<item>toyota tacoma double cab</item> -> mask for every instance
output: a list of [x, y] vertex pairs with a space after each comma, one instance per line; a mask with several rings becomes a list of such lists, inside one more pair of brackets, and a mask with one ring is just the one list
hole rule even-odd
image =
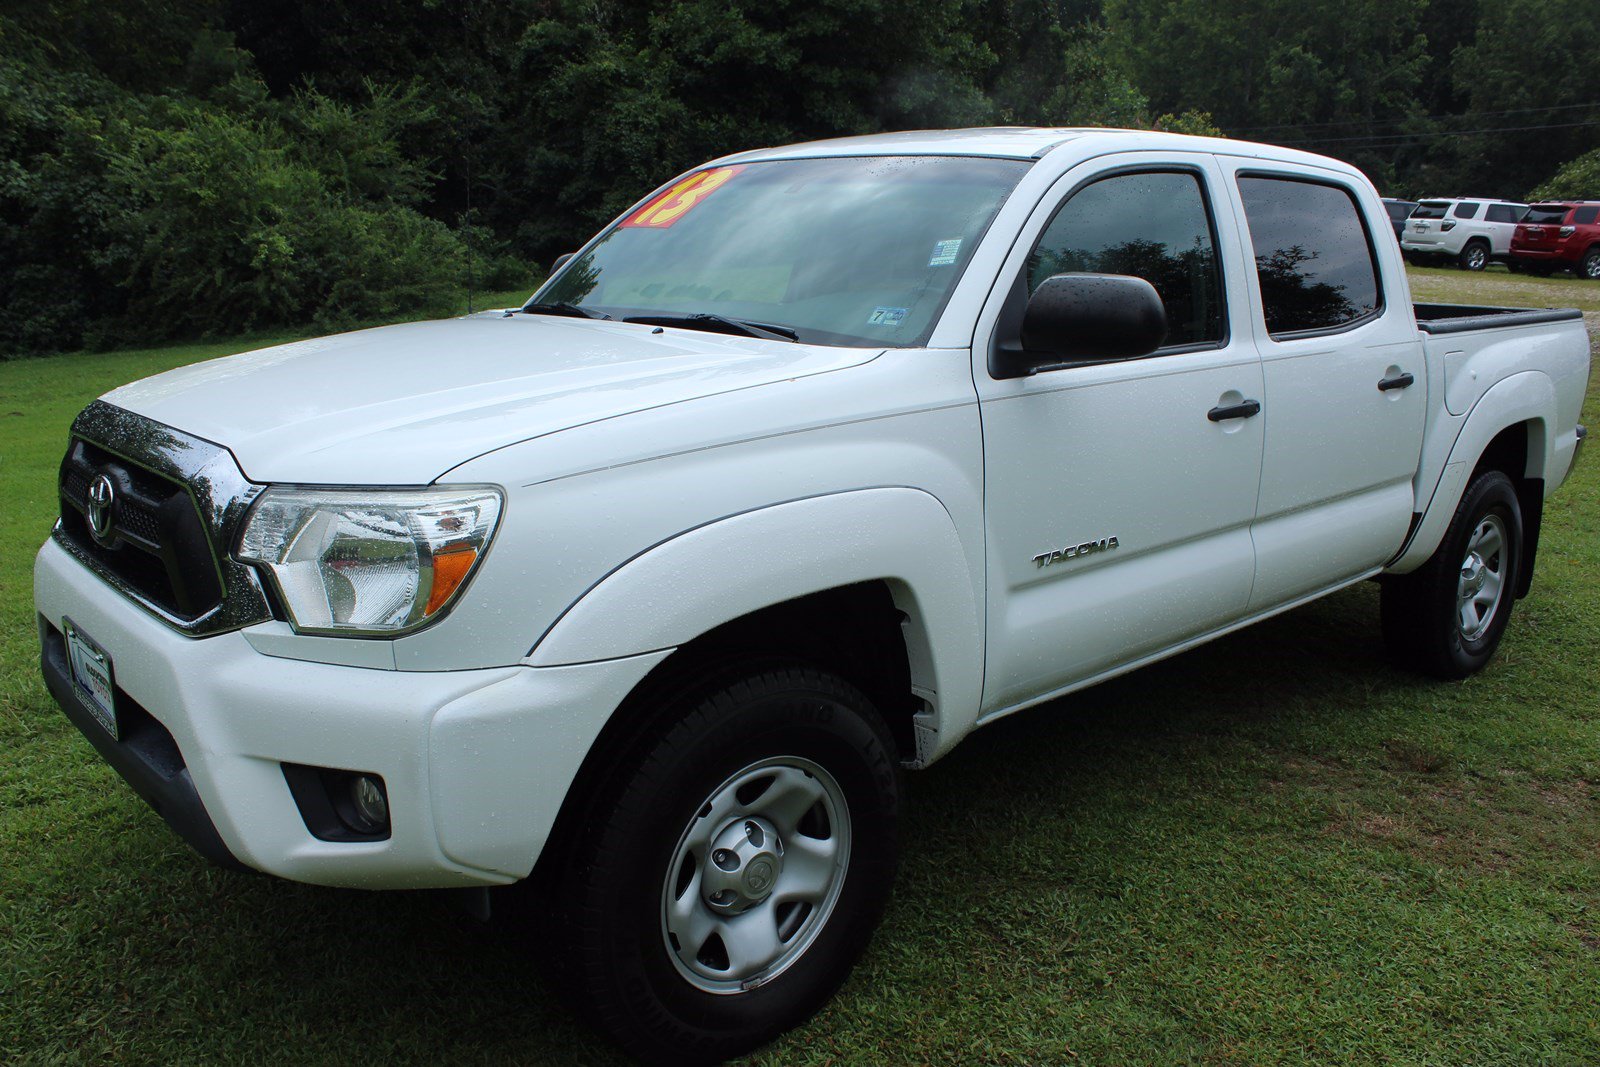
[[1371, 578], [1383, 583], [1377, 631], [1400, 661], [1439, 678], [1462, 678], [1489, 662], [1532, 578], [1543, 506], [1577, 459], [1590, 350], [1579, 312], [1415, 304], [1375, 188], [1352, 166], [1303, 152], [1233, 141], [1121, 130], [1004, 128], [877, 135], [741, 152], [671, 179], [586, 243], [522, 307], [303, 341], [177, 369], [107, 393], [76, 417], [59, 474], [60, 519], [36, 558], [35, 590], [44, 677], [67, 717], [178, 833], [215, 862], [320, 885], [379, 888], [510, 886], [549, 920], [547, 948], [575, 1002], [638, 1057], [710, 1061], [755, 1047], [812, 1014], [843, 980], [881, 917], [895, 877], [901, 770], [928, 767], [981, 726]]

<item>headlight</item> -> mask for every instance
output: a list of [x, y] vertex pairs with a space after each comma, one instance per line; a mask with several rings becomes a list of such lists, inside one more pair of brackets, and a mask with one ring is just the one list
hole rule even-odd
[[237, 558], [263, 567], [271, 576], [296, 632], [390, 636], [416, 629], [439, 615], [467, 582], [492, 537], [503, 504], [499, 490], [485, 487], [448, 487], [400, 490], [347, 490], [269, 487], [252, 506], [239, 542]]

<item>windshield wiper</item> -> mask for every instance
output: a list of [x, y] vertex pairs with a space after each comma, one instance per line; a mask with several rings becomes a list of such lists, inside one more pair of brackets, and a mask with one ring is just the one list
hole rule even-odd
[[734, 319], [710, 313], [696, 313], [681, 315], [649, 315], [626, 317], [623, 322], [652, 325], [671, 326], [739, 334], [746, 336], [795, 342], [799, 341], [799, 334], [790, 327], [773, 324], [766, 324]]
[[610, 320], [611, 316], [593, 309], [566, 302], [552, 302], [550, 303], [534, 303], [523, 306], [519, 311], [529, 314], [559, 315], [604, 320]]

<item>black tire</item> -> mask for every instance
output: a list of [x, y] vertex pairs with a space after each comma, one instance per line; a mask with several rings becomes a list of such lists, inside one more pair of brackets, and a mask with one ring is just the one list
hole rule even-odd
[[[865, 947], [886, 906], [897, 865], [898, 772], [893, 739], [867, 698], [841, 679], [809, 667], [757, 665], [668, 699], [654, 725], [621, 749], [612, 765], [592, 778], [578, 830], [569, 836], [564, 867], [552, 884], [570, 992], [592, 1020], [634, 1055], [652, 1063], [712, 1063], [750, 1051], [807, 1019], [836, 991]], [[821, 790], [824, 779], [841, 797], [849, 817], [818, 831], [800, 829], [804, 820], [818, 817], [817, 807], [796, 818], [764, 900], [739, 902], [751, 913], [716, 913], [701, 891], [716, 876], [709, 857], [729, 854], [709, 845], [685, 853], [686, 841], [724, 815], [710, 815], [713, 799], [733, 804], [729, 832], [759, 810], [770, 789], [749, 800], [729, 784], [774, 759], [790, 761]], [[708, 965], [732, 968], [733, 953], [717, 937], [685, 955], [667, 917], [671, 893], [715, 921], [735, 923], [770, 905], [778, 929], [796, 921], [787, 941], [779, 933], [779, 956], [750, 987], [706, 991], [688, 969], [722, 948], [723, 958]], [[843, 839], [827, 878], [831, 903], [796, 905], [776, 902], [802, 832]], [[735, 877], [754, 877], [758, 856]], [[714, 844], [724, 840], [714, 828], [706, 830]]]
[[1574, 272], [1578, 278], [1593, 280], [1600, 280], [1600, 245], [1587, 251]]
[[1486, 242], [1475, 239], [1468, 242], [1457, 256], [1457, 264], [1460, 269], [1475, 272], [1482, 272], [1490, 262], [1490, 247]]
[[[1514, 484], [1505, 473], [1493, 470], [1479, 473], [1467, 488], [1438, 549], [1420, 568], [1409, 574], [1388, 576], [1382, 581], [1380, 605], [1383, 636], [1387, 651], [1398, 665], [1440, 678], [1459, 679], [1481, 670], [1493, 656], [1508, 625], [1521, 575], [1523, 532], [1521, 512]], [[1475, 603], [1465, 608], [1459, 598], [1465, 586], [1470, 547], [1488, 543], [1480, 540], [1480, 530], [1497, 522], [1501, 540], [1496, 555], [1484, 550], [1481, 564], [1496, 581], [1499, 594], [1490, 608]], [[1470, 625], [1464, 621], [1470, 611], [1475, 621]]]

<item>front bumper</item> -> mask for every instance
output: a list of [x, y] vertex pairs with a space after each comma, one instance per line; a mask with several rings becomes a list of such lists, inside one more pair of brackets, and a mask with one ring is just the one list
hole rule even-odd
[[[419, 888], [505, 884], [529, 874], [582, 760], [612, 710], [667, 652], [568, 667], [535, 668], [527, 665], [449, 672], [407, 672], [309, 662], [261, 654], [240, 631], [199, 639], [183, 636], [112, 590], [52, 541], [42, 547], [35, 565], [35, 599], [40, 621], [43, 669], [51, 692], [91, 743], [182, 836], [209, 858], [304, 882], [366, 888]], [[387, 840], [330, 842], [312, 835], [282, 771], [286, 763], [381, 774], [387, 787], [392, 826]], [[110, 657], [124, 739], [115, 741], [89, 714], [68, 674], [61, 626], [67, 618]]]

